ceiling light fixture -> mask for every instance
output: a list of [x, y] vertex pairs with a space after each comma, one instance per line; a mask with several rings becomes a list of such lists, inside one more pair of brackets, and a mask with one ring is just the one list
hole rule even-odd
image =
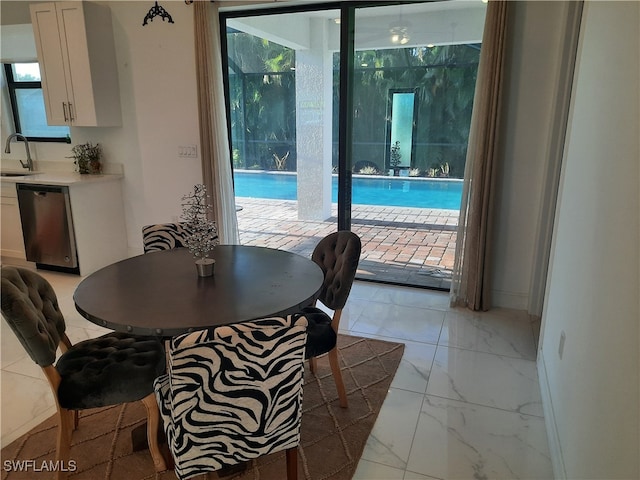
[[390, 25], [390, 30], [391, 38], [390, 36], [391, 43], [396, 44], [404, 45], [408, 43], [410, 39], [409, 30], [410, 25], [409, 22], [404, 22], [400, 21], [400, 22]]

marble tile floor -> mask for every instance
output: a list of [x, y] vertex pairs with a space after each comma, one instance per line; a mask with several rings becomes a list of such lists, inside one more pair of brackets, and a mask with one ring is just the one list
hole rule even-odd
[[[406, 346], [404, 355], [354, 476], [355, 480], [493, 479], [549, 479], [553, 477], [536, 371], [534, 331], [528, 317], [521, 312], [497, 310], [480, 314], [448, 307], [448, 293], [356, 281], [342, 318], [341, 329], [344, 333], [403, 342]], [[4, 320], [1, 327], [1, 442], [3, 447], [55, 412], [49, 387], [40, 370], [24, 352]], [[80, 277], [50, 272], [41, 272], [53, 284], [68, 325], [68, 334], [73, 342], [102, 334], [105, 330], [88, 322], [74, 310], [72, 295]]]

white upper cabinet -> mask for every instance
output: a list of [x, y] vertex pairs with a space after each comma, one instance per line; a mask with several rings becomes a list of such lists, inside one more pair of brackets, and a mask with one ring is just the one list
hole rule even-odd
[[40, 66], [48, 125], [91, 126], [121, 126], [121, 116], [118, 77], [110, 10], [108, 6], [87, 2], [68, 1], [30, 5], [32, 24], [35, 36], [37, 53]]

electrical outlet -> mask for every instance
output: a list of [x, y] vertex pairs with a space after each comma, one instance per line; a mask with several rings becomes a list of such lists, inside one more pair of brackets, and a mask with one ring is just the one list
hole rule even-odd
[[181, 145], [179, 146], [178, 147], [178, 157], [181, 158], [197, 158], [197, 146], [195, 145]]

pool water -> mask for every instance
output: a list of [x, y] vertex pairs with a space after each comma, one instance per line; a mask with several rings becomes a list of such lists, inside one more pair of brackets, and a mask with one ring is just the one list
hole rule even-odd
[[[435, 180], [405, 177], [366, 177], [354, 176], [352, 181], [353, 191], [352, 204], [387, 206], [393, 206], [459, 210], [462, 196], [462, 181], [458, 180], [439, 179]], [[292, 174], [281, 174], [261, 172], [243, 172], [235, 171], [234, 176], [236, 197], [245, 197], [290, 200], [297, 200], [297, 176]], [[337, 203], [337, 177], [333, 175], [332, 184], [332, 202]]]

